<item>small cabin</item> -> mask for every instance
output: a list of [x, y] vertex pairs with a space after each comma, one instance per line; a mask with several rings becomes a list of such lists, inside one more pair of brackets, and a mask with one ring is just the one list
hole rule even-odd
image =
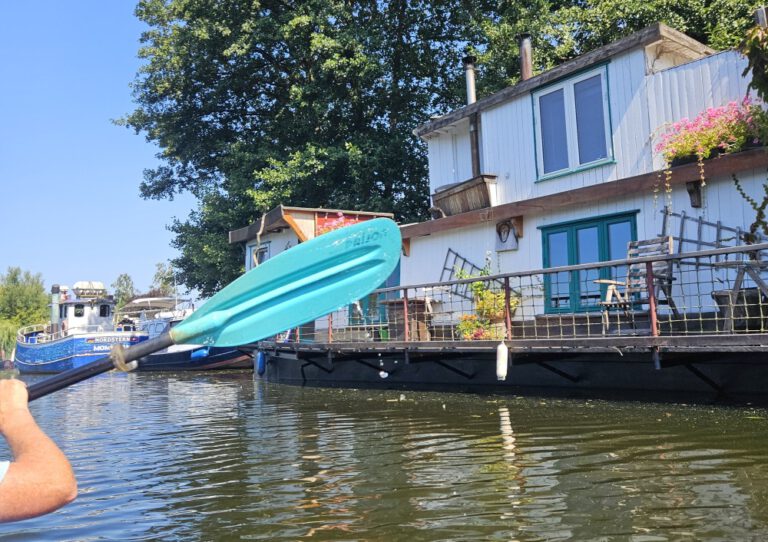
[[52, 289], [51, 318], [52, 325], [60, 325], [63, 331], [113, 331], [113, 318], [115, 301], [112, 295], [108, 295], [105, 287], [101, 282], [93, 281], [78, 281], [71, 287], [54, 285]]
[[[300, 243], [336, 229], [376, 218], [394, 218], [393, 213], [357, 211], [333, 209], [292, 207], [281, 205], [262, 215], [259, 220], [245, 227], [229, 232], [229, 243], [245, 243], [245, 272], [252, 270], [265, 261]], [[377, 296], [370, 296], [350, 306], [344, 315], [343, 322], [335, 321], [333, 325], [343, 325], [354, 332], [356, 326], [361, 326], [381, 318], [380, 314], [384, 309]], [[298, 329], [299, 336], [308, 336], [329, 328], [329, 318], [325, 317]], [[381, 287], [399, 286], [399, 265]]]
[[259, 220], [245, 227], [229, 232], [229, 243], [245, 243], [245, 270], [249, 271], [266, 260], [273, 257], [297, 244], [332, 230], [375, 218], [383, 217], [393, 219], [393, 213], [356, 211], [332, 209], [292, 207], [280, 205], [261, 216]]

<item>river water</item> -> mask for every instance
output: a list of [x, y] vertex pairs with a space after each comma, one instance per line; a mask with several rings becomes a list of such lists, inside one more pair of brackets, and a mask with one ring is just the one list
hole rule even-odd
[[52, 515], [0, 526], [0, 540], [24, 541], [158, 540], [183, 541], [272, 540], [444, 541], [511, 540], [635, 540], [768, 540], [768, 412], [760, 408], [416, 392], [303, 388], [255, 382], [251, 373], [189, 374], [119, 374], [106, 374], [36, 401], [31, 408], [42, 426], [62, 446], [74, 465], [80, 488], [78, 500]]

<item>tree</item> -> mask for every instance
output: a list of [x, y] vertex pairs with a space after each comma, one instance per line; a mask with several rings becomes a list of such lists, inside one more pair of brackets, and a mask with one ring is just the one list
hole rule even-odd
[[388, 2], [341, 2], [337, 0], [277, 1], [141, 0], [135, 14], [150, 27], [143, 35], [140, 56], [148, 62], [134, 82], [134, 97], [139, 107], [122, 121], [160, 146], [162, 165], [146, 172], [140, 191], [145, 198], [170, 198], [182, 191], [190, 191], [199, 199], [199, 208], [185, 220], [172, 224], [181, 256], [172, 262], [185, 284], [208, 296], [242, 271], [242, 248], [227, 246], [227, 232], [256, 220], [260, 214], [279, 204], [395, 212], [397, 219], [411, 221], [427, 217], [428, 195], [424, 145], [411, 132], [433, 114], [457, 105], [455, 89], [462, 89], [460, 60], [464, 43], [476, 40], [461, 0], [399, 0]]
[[113, 290], [116, 302], [116, 309], [118, 310], [136, 296], [136, 290], [132, 278], [127, 274], [120, 274], [111, 286]]
[[162, 262], [156, 264], [156, 270], [154, 275], [152, 284], [150, 287], [151, 291], [156, 292], [162, 296], [169, 296], [175, 293], [175, 278], [172, 266]]
[[0, 319], [11, 321], [21, 326], [43, 323], [48, 319], [48, 299], [41, 275], [22, 270], [17, 267], [9, 267], [6, 275], [0, 275]]
[[489, 93], [518, 82], [520, 73], [517, 35], [528, 32], [532, 38], [535, 73], [547, 70], [565, 61], [617, 40], [652, 24], [662, 22], [717, 50], [737, 47], [753, 21], [752, 15], [757, 2], [746, 2], [742, 0], [611, 0], [535, 0], [527, 3], [501, 1], [497, 12], [487, 12], [481, 23], [487, 40], [478, 46], [478, 60], [482, 68], [478, 86], [478, 93]]
[[20, 327], [35, 324], [41, 324], [46, 322], [48, 318], [48, 297], [46, 293], [41, 275], [23, 271], [17, 267], [9, 267], [6, 275], [0, 275], [0, 348], [8, 355], [14, 346], [16, 333]]
[[199, 206], [191, 215], [170, 225], [181, 256], [171, 262], [183, 284], [209, 296], [242, 272], [242, 248], [227, 245], [227, 232], [257, 220], [260, 215], [278, 204], [393, 212], [399, 221], [425, 219], [429, 201], [425, 145], [411, 133], [416, 126], [464, 103], [464, 80], [459, 58], [472, 51], [479, 59], [478, 91], [481, 96], [516, 82], [520, 76], [516, 35], [524, 31], [533, 35], [535, 67], [539, 72], [660, 20], [716, 48], [737, 45], [749, 23], [752, 9], [742, 0], [538, 0], [523, 2], [479, 0], [375, 0], [342, 2], [338, 0], [227, 0], [140, 0], [135, 15], [150, 28], [142, 34], [140, 56], [146, 61], [133, 85], [137, 108], [120, 122], [160, 146], [160, 166], [146, 171], [140, 189], [144, 198], [168, 198], [187, 190], [196, 196]]

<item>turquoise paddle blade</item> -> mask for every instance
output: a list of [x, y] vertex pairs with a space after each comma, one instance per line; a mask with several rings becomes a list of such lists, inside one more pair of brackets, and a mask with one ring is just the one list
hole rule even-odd
[[398, 226], [391, 219], [377, 218], [332, 231], [300, 244], [268, 260], [236, 280], [211, 298], [200, 308], [170, 331], [175, 344], [188, 343], [223, 346], [238, 346], [253, 342], [293, 328], [332, 312], [363, 297], [384, 283], [399, 262], [401, 248], [401, 238]]

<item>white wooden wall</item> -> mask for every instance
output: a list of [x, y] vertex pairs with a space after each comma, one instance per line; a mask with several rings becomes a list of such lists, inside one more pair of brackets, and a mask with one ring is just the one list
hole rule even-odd
[[[747, 61], [735, 51], [724, 52], [647, 76], [645, 54], [641, 48], [613, 58], [607, 67], [613, 148], [615, 163], [552, 179], [536, 182], [534, 126], [531, 96], [526, 94], [482, 113], [481, 161], [483, 165], [481, 172], [498, 175], [497, 195], [499, 204], [527, 199], [632, 176], [662, 167], [660, 159], [653, 151], [657, 137], [668, 123], [687, 117], [692, 118], [707, 107], [723, 105], [732, 100], [739, 100], [746, 94], [747, 80], [741, 76]], [[468, 122], [464, 121], [430, 138], [428, 142], [431, 193], [439, 186], [470, 179], [471, 165]]]
[[428, 160], [430, 183], [430, 193], [434, 193], [438, 187], [467, 180], [472, 177], [471, 152], [469, 134], [469, 122], [464, 119], [455, 126], [451, 126], [428, 140]]
[[[261, 245], [269, 244], [269, 258], [273, 257], [298, 243], [298, 237], [291, 229], [285, 229], [279, 232], [263, 234], [261, 238]], [[246, 243], [245, 258], [245, 267], [246, 271], [251, 269], [251, 263], [248, 259], [250, 251], [248, 247], [254, 247], [258, 244], [255, 238]]]
[[[651, 126], [655, 136], [659, 136], [669, 124], [684, 118], [692, 119], [708, 107], [718, 107], [734, 100], [740, 101], [747, 93], [748, 79], [741, 76], [747, 65], [746, 58], [734, 51], [727, 51], [654, 74], [647, 78], [648, 107]], [[661, 157], [656, 157], [655, 170], [662, 166]]]

